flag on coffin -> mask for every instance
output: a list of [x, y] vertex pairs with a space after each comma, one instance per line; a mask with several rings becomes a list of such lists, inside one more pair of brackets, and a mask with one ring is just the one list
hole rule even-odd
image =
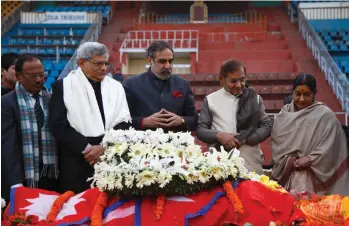
[[254, 225], [268, 225], [271, 221], [275, 222], [280, 221], [284, 223], [290, 222], [290, 218], [292, 211], [294, 202], [294, 198], [288, 193], [283, 193], [276, 191], [270, 189], [261, 183], [249, 180], [245, 180], [247, 181], [240, 182], [237, 187], [236, 192], [238, 196], [242, 202], [244, 210], [243, 214], [238, 216], [238, 225], [242, 225], [247, 222]]
[[56, 217], [56, 222], [58, 226], [64, 226], [81, 224], [90, 222], [90, 218], [94, 207], [100, 192], [98, 188], [91, 188], [72, 197], [63, 205], [61, 210]]
[[162, 217], [158, 220], [154, 220], [156, 205], [156, 198], [146, 198], [142, 199], [141, 212], [141, 224], [144, 225], [160, 226], [167, 225], [165, 226], [180, 225], [202, 225], [209, 226], [217, 225], [227, 218], [235, 219], [235, 215], [230, 216], [226, 216], [230, 208], [233, 208], [226, 197], [225, 193], [221, 187], [217, 187], [210, 190], [203, 190], [196, 194], [188, 196], [172, 196], [166, 197]]
[[137, 204], [135, 199], [123, 199], [119, 200], [114, 200], [110, 202], [109, 203], [106, 209], [104, 210], [103, 215], [103, 225], [106, 226], [113, 226], [117, 225], [128, 226], [134, 226], [134, 219], [135, 215], [136, 207]]
[[[54, 192], [40, 189], [23, 187], [12, 188], [10, 199], [10, 205], [8, 215], [18, 212], [24, 212], [26, 216], [33, 215], [37, 216], [39, 219], [39, 221], [46, 220], [46, 218], [51, 209], [53, 203], [61, 194]], [[89, 221], [94, 206], [100, 191], [96, 188], [92, 189], [89, 189], [70, 198], [62, 207], [62, 208], [56, 217], [56, 224], [60, 226], [81, 224]]]
[[26, 216], [33, 215], [37, 216], [39, 221], [45, 220], [50, 210], [52, 205], [56, 199], [61, 195], [56, 192], [39, 189], [23, 187], [16, 187], [11, 189], [8, 216], [16, 213], [23, 212]]

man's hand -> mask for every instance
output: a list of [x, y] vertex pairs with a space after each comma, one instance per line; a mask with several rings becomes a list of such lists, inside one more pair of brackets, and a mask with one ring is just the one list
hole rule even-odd
[[92, 166], [96, 163], [98, 162], [99, 158], [104, 152], [104, 148], [100, 145], [93, 145], [90, 151], [85, 154], [84, 155], [85, 160]]
[[240, 134], [227, 133], [223, 132], [218, 132], [216, 136], [217, 140], [226, 148], [224, 149], [230, 150], [236, 147], [239, 147], [241, 144], [238, 139], [237, 139], [234, 137]]
[[150, 116], [143, 119], [143, 122], [142, 127], [147, 128], [159, 128], [166, 127], [167, 123], [168, 116], [165, 114], [165, 110], [163, 108], [162, 110]]
[[174, 113], [168, 111], [164, 109], [162, 109], [165, 113], [162, 115], [167, 118], [166, 124], [167, 123], [166, 127], [178, 127], [183, 125], [184, 123], [182, 119], [183, 118], [179, 116]]

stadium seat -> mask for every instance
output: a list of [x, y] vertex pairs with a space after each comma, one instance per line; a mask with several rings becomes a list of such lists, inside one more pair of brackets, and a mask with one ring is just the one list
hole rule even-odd
[[339, 51], [339, 49], [337, 45], [331, 45], [330, 47], [330, 51]]
[[203, 87], [196, 87], [194, 95], [205, 95], [205, 88]]
[[211, 82], [214, 81], [218, 81], [217, 76], [213, 74], [209, 74], [211, 75], [206, 75], [205, 81]]
[[214, 87], [206, 87], [205, 90], [205, 94], [208, 95], [218, 90], [218, 88]]
[[270, 86], [265, 86], [260, 90], [260, 94], [271, 94], [272, 92], [272, 87]]
[[246, 76], [248, 81], [256, 81], [257, 79], [257, 75], [255, 74], [247, 74]]
[[49, 73], [49, 77], [54, 77], [55, 78], [59, 76], [59, 72], [56, 70], [51, 70], [50, 75]]
[[273, 100], [264, 100], [264, 104], [265, 108], [267, 111], [271, 111], [275, 110], [275, 101]]
[[284, 101], [282, 100], [276, 100], [275, 103], [275, 109], [279, 110], [283, 108], [284, 104]]

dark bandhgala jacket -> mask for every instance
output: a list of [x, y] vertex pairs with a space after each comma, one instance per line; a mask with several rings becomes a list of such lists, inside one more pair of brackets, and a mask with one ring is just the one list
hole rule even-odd
[[173, 74], [168, 80], [159, 80], [149, 69], [149, 71], [137, 76], [126, 79], [123, 84], [132, 118], [132, 126], [137, 129], [141, 129], [141, 123], [142, 119], [160, 111], [163, 108], [178, 115], [183, 117], [185, 121], [185, 126], [181, 128], [172, 128], [167, 130], [178, 131], [178, 130], [185, 131], [189, 130], [192, 131], [196, 130], [198, 116], [195, 107], [194, 97], [190, 87], [190, 83], [186, 80]]

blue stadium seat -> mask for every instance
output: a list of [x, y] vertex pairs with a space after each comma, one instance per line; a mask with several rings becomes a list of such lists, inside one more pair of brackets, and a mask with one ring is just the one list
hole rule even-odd
[[50, 49], [52, 48], [48, 49], [47, 48], [47, 53], [50, 54], [56, 54], [56, 50], [54, 49]]
[[330, 51], [339, 51], [339, 49], [337, 45], [331, 45], [330, 47]]
[[52, 83], [56, 80], [56, 77], [48, 77], [45, 82], [45, 84], [46, 88], [50, 90], [51, 88]]
[[2, 47], [1, 49], [2, 55], [4, 53], [8, 53], [9, 51], [9, 49], [5, 47]]
[[40, 48], [38, 51], [38, 54], [42, 55], [46, 55], [47, 54], [47, 50], [45, 49]]
[[50, 75], [49, 73], [49, 77], [52, 77], [57, 78], [59, 76], [59, 72], [56, 70], [51, 70]]
[[349, 49], [347, 45], [341, 44], [340, 46], [340, 50], [343, 51], [349, 51]]
[[53, 69], [58, 70], [63, 70], [65, 65], [61, 63], [56, 63], [53, 65]]
[[344, 73], [349, 73], [349, 66], [347, 66], [346, 68], [345, 66]]
[[334, 41], [330, 40], [331, 41], [327, 41], [327, 44], [330, 45], [334, 45]]
[[328, 35], [326, 35], [325, 37], [324, 35], [324, 40], [327, 41], [331, 41], [332, 39], [332, 37]]
[[332, 31], [330, 32], [330, 36], [334, 37], [332, 36], [337, 36], [338, 35], [336, 31]]
[[43, 61], [44, 68], [47, 72], [48, 71], [52, 70], [52, 63], [44, 63]]
[[349, 61], [341, 61], [340, 64], [342, 67], [349, 66]]

